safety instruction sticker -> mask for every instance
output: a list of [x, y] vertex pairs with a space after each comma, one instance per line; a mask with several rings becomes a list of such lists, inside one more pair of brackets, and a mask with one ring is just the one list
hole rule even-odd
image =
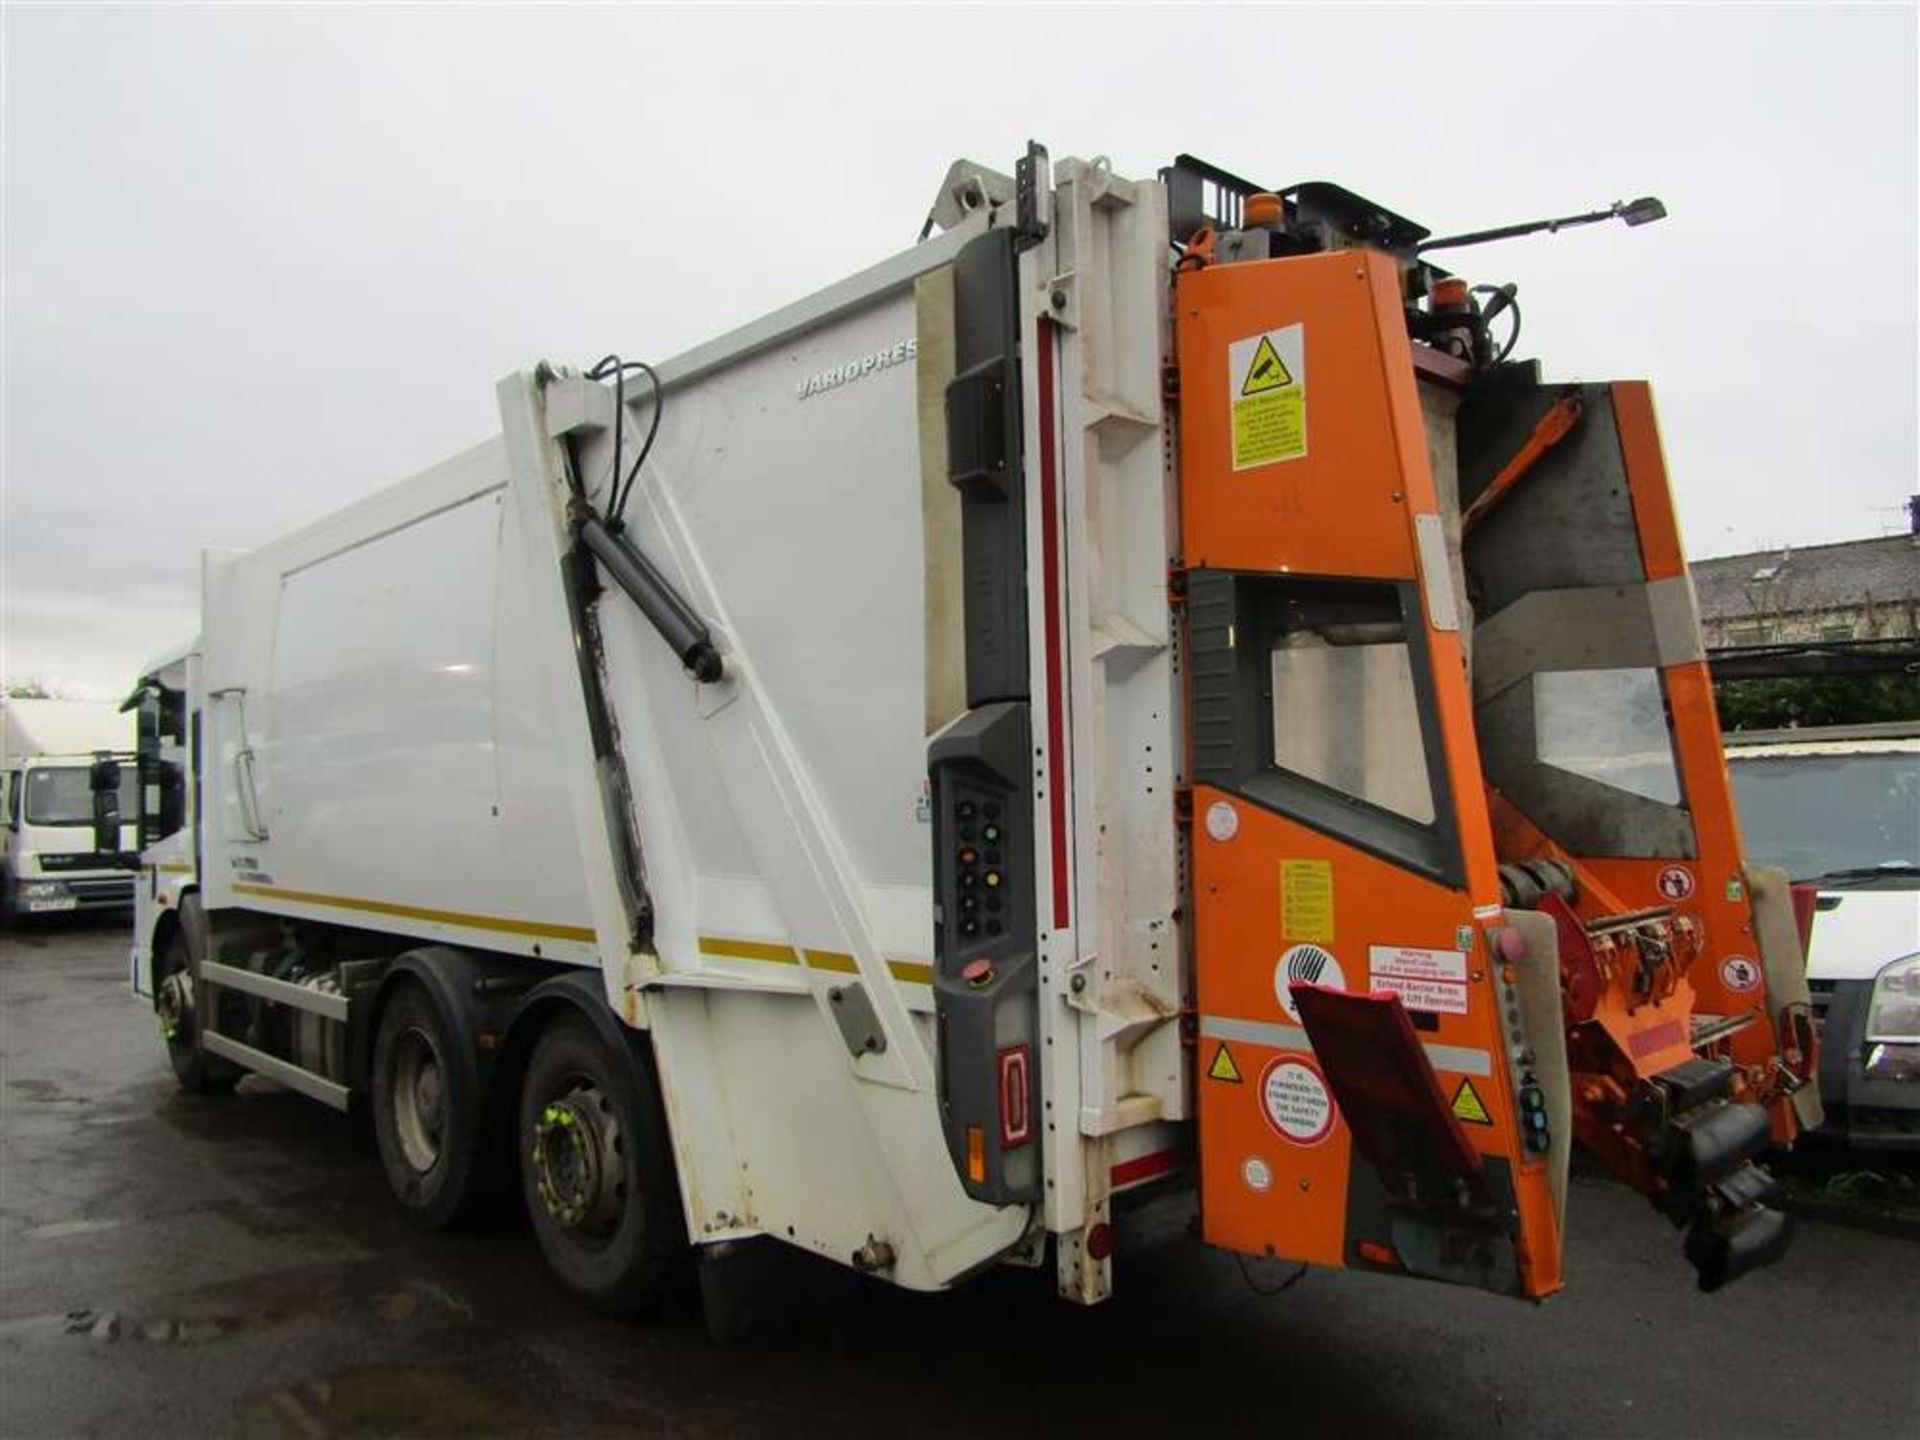
[[1443, 950], [1404, 946], [1375, 946], [1369, 949], [1370, 972], [1376, 980], [1385, 976], [1466, 983], [1467, 978], [1466, 954], [1459, 950]]
[[1431, 1013], [1468, 1014], [1467, 968], [1465, 951], [1402, 946], [1371, 946], [1369, 952], [1370, 987], [1373, 991], [1398, 995], [1407, 1008]]
[[1371, 987], [1374, 992], [1397, 995], [1408, 1009], [1430, 1013], [1451, 1014], [1468, 1014], [1468, 993], [1466, 985], [1375, 975]]
[[1221, 1041], [1207, 1070], [1210, 1079], [1235, 1084], [1243, 1083], [1243, 1078], [1226, 1044]]
[[1330, 951], [1311, 943], [1292, 945], [1275, 964], [1274, 985], [1276, 997], [1289, 1018], [1298, 1021], [1300, 1017], [1290, 986], [1297, 983], [1344, 990], [1348, 987], [1343, 968], [1337, 958]]
[[1283, 1139], [1298, 1145], [1313, 1145], [1325, 1140], [1332, 1130], [1334, 1107], [1325, 1080], [1311, 1062], [1302, 1057], [1282, 1057], [1268, 1064], [1261, 1081], [1263, 1111], [1269, 1123]]
[[1658, 892], [1669, 901], [1678, 902], [1686, 900], [1693, 894], [1695, 887], [1694, 876], [1685, 866], [1669, 865], [1659, 871], [1656, 881]]
[[1326, 943], [1334, 940], [1333, 887], [1331, 862], [1323, 860], [1280, 860], [1281, 924], [1283, 939]]
[[1754, 960], [1743, 955], [1729, 955], [1723, 962], [1720, 968], [1721, 981], [1728, 990], [1744, 993], [1758, 988], [1761, 978], [1760, 968]]
[[1297, 324], [1234, 341], [1227, 347], [1232, 466], [1235, 471], [1301, 458], [1307, 454], [1307, 407], [1303, 325]]
[[1492, 1126], [1493, 1120], [1469, 1078], [1463, 1078], [1452, 1099], [1450, 1107], [1455, 1117], [1465, 1123]]

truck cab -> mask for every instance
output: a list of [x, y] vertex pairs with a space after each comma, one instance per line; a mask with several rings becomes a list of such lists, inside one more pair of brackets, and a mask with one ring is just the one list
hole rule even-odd
[[133, 886], [134, 925], [130, 962], [130, 986], [137, 995], [152, 997], [158, 993], [153, 960], [178, 927], [181, 907], [199, 888], [194, 841], [194, 799], [192, 738], [198, 719], [188, 700], [197, 653], [190, 647], [160, 656], [146, 666], [124, 707], [137, 713], [137, 750], [133, 770], [138, 786], [137, 828], [138, 870]]
[[[6, 774], [6, 825], [0, 907], [8, 917], [126, 908], [132, 901], [133, 880], [121, 866], [121, 855], [135, 842], [131, 819], [138, 804], [130, 752], [23, 756]], [[117, 774], [101, 808], [120, 818], [106, 819], [96, 813], [95, 775], [103, 760], [117, 767]]]

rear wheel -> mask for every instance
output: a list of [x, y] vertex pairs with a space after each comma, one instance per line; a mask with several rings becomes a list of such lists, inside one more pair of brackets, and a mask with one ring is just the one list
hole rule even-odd
[[377, 1145], [390, 1186], [411, 1219], [432, 1228], [444, 1227], [458, 1218], [475, 1194], [483, 1127], [481, 1086], [472, 1060], [476, 1041], [448, 1017], [425, 988], [409, 981], [393, 994], [382, 1013], [374, 1048], [371, 1105]]
[[557, 1021], [538, 1040], [528, 1066], [520, 1099], [518, 1132], [523, 1190], [535, 1233], [549, 1265], [570, 1289], [597, 1308], [616, 1313], [635, 1313], [664, 1301], [686, 1256], [684, 1224], [656, 1081], [643, 1056], [612, 1053], [586, 1018], [571, 1015]]
[[171, 1064], [180, 1087], [194, 1094], [231, 1090], [240, 1074], [230, 1063], [208, 1054], [202, 1046], [197, 976], [199, 958], [205, 951], [205, 921], [197, 896], [190, 895], [182, 901], [178, 912], [179, 924], [172, 929], [157, 959], [155, 982], [155, 1008]]

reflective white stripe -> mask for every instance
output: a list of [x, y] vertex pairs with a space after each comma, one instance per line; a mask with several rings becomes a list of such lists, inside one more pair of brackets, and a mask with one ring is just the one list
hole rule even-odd
[[[1279, 1049], [1287, 1049], [1311, 1053], [1313, 1048], [1306, 1031], [1296, 1027], [1217, 1016], [1202, 1015], [1199, 1033], [1206, 1038], [1241, 1041]], [[1429, 1061], [1438, 1070], [1476, 1076], [1490, 1076], [1492, 1072], [1491, 1056], [1485, 1049], [1422, 1043]]]
[[1204, 1037], [1226, 1040], [1237, 1040], [1275, 1048], [1292, 1049], [1310, 1052], [1312, 1048], [1306, 1031], [1302, 1028], [1215, 1016], [1202, 1015], [1199, 1033]]
[[1434, 512], [1414, 515], [1415, 536], [1421, 577], [1430, 623], [1437, 631], [1458, 631], [1461, 625], [1452, 585], [1452, 575], [1442, 518]]

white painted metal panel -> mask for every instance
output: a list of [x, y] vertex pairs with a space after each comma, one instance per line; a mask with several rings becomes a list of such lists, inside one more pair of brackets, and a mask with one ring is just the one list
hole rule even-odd
[[505, 453], [494, 441], [254, 553], [209, 562], [206, 568], [203, 724], [207, 905], [239, 906], [574, 962], [597, 961], [574, 827], [561, 782], [532, 641], [516, 517], [505, 507]]

